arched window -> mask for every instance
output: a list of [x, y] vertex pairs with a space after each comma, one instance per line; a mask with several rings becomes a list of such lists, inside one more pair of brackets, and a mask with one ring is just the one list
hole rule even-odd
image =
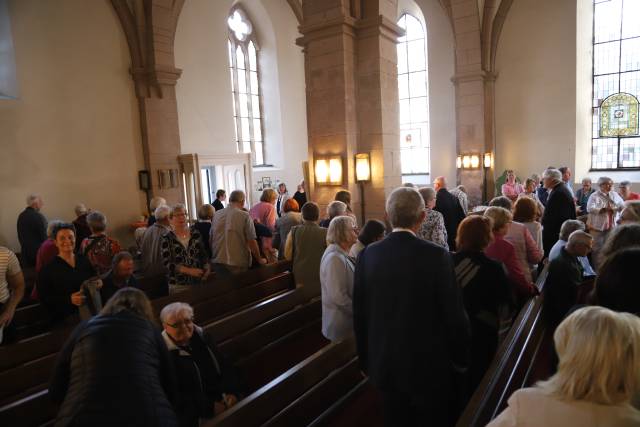
[[409, 14], [403, 14], [398, 21], [398, 25], [406, 31], [405, 35], [399, 39], [397, 47], [398, 69], [398, 81], [400, 112], [400, 132], [401, 168], [403, 176], [413, 176], [405, 180], [420, 184], [427, 184], [429, 180], [430, 165], [429, 110], [427, 80], [427, 64], [425, 31], [421, 22], [415, 17]]
[[229, 31], [228, 45], [231, 81], [233, 90], [233, 107], [235, 123], [235, 134], [238, 152], [251, 153], [254, 166], [260, 166], [265, 164], [261, 100], [261, 93], [259, 85], [259, 69], [258, 64], [259, 50], [252, 24], [242, 9], [235, 7], [231, 12], [227, 20]]
[[594, 0], [593, 29], [593, 101], [592, 170], [611, 169], [640, 169], [640, 136], [638, 130], [638, 101], [640, 94], [640, 0]]

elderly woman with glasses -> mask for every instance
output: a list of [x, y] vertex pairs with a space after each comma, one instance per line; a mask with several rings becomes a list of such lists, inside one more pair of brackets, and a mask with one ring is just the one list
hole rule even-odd
[[169, 352], [176, 371], [178, 385], [175, 405], [181, 427], [197, 427], [201, 418], [211, 418], [236, 404], [241, 389], [233, 367], [228, 363], [219, 351], [210, 335], [201, 328], [193, 323], [194, 312], [192, 307], [185, 303], [178, 302], [167, 305], [163, 308], [160, 314], [163, 330], [162, 335]]
[[320, 266], [320, 274], [322, 305], [322, 334], [331, 341], [339, 341], [353, 336], [353, 314], [352, 303], [355, 267], [354, 261], [349, 255], [349, 250], [356, 241], [358, 237], [355, 220], [350, 216], [340, 216], [334, 218], [329, 225], [326, 240], [328, 245], [323, 255]]
[[590, 232], [594, 238], [594, 242], [592, 256], [596, 267], [600, 264], [600, 251], [606, 240], [608, 235], [615, 225], [615, 218], [618, 212], [624, 209], [624, 201], [616, 192], [612, 190], [613, 182], [609, 177], [600, 177], [597, 182], [599, 189], [590, 195], [587, 205], [588, 218], [587, 222]]
[[186, 206], [177, 203], [171, 210], [170, 216], [171, 230], [163, 236], [161, 248], [164, 264], [168, 271], [168, 281], [171, 292], [179, 292], [185, 290], [188, 286], [200, 283], [209, 276], [210, 268], [208, 261], [208, 255], [199, 231], [196, 227], [189, 228], [186, 215]]

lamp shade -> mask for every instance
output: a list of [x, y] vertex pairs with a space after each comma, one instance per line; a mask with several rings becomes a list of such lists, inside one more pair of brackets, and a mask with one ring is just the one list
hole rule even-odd
[[471, 159], [469, 155], [464, 155], [462, 158], [462, 165], [464, 169], [468, 169], [469, 168], [471, 163]]
[[480, 156], [476, 154], [474, 154], [470, 156], [470, 164], [471, 168], [479, 168], [480, 164]]
[[370, 155], [367, 153], [360, 153], [355, 155], [355, 167], [356, 181], [359, 182], [369, 181], [371, 179], [370, 160]]
[[488, 152], [484, 154], [484, 161], [483, 161], [485, 169], [486, 168], [491, 168], [492, 162], [492, 156], [490, 152]]
[[462, 156], [460, 155], [458, 155], [456, 161], [456, 166], [458, 169], [462, 168]]
[[323, 158], [316, 159], [315, 164], [315, 179], [316, 183], [326, 185], [342, 185], [342, 158], [338, 156], [337, 157]]

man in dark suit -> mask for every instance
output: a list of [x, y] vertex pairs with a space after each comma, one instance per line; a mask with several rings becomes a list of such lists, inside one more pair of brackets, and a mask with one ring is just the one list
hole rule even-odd
[[469, 361], [470, 326], [462, 301], [461, 290], [456, 282], [452, 260], [448, 252], [441, 247], [416, 237], [425, 216], [424, 200], [414, 188], [401, 187], [393, 191], [387, 201], [386, 210], [394, 231], [381, 241], [371, 244], [360, 253], [355, 272], [353, 300], [354, 327], [360, 363], [372, 382], [382, 393], [386, 425], [419, 425], [450, 426], [455, 422], [460, 402], [456, 384]]
[[27, 206], [24, 211], [20, 213], [17, 222], [17, 229], [18, 237], [21, 247], [21, 258], [25, 266], [30, 267], [35, 266], [37, 252], [40, 246], [47, 238], [46, 227], [47, 229], [47, 220], [40, 212], [43, 202], [41, 197], [36, 194], [28, 195], [27, 202]]
[[450, 251], [455, 251], [455, 241], [457, 233], [457, 229], [459, 224], [465, 217], [464, 211], [459, 199], [452, 194], [447, 189], [447, 184], [444, 177], [440, 176], [435, 179], [434, 184], [434, 188], [436, 192], [436, 202], [434, 210], [440, 212], [443, 216], [447, 233], [448, 245]]
[[569, 190], [562, 180], [562, 173], [557, 169], [547, 169], [543, 174], [543, 184], [549, 191], [546, 207], [541, 222], [543, 229], [543, 244], [545, 257], [548, 257], [549, 252], [558, 239], [561, 226], [567, 219], [576, 219], [576, 209], [573, 197]]

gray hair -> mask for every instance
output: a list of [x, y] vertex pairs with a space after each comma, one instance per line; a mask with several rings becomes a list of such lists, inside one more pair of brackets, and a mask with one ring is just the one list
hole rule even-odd
[[133, 261], [133, 257], [130, 252], [126, 251], [121, 251], [114, 255], [114, 256], [112, 260], [112, 267], [116, 267], [120, 262], [124, 260], [128, 260]]
[[237, 203], [244, 204], [246, 199], [246, 197], [243, 191], [239, 190], [235, 190], [230, 193], [229, 198], [229, 203]]
[[346, 216], [339, 216], [332, 219], [329, 225], [326, 237], [327, 244], [339, 244], [344, 243], [349, 241], [349, 234], [353, 229], [356, 225], [355, 220], [350, 216], [344, 215]]
[[169, 218], [173, 218], [179, 210], [185, 213], [187, 212], [187, 210], [185, 204], [179, 203], [172, 206], [170, 211]]
[[47, 229], [47, 235], [49, 238], [53, 238], [53, 229], [59, 225], [64, 223], [64, 221], [60, 220], [52, 220], [48, 222]]
[[630, 187], [631, 187], [631, 182], [628, 180], [624, 180], [619, 183], [619, 187], [625, 187], [623, 188]]
[[555, 182], [562, 182], [562, 174], [559, 169], [551, 168], [547, 168], [543, 173], [543, 179], [550, 179], [554, 181]]
[[169, 217], [171, 212], [171, 208], [169, 206], [165, 205], [160, 205], [155, 209], [154, 214], [156, 220], [163, 220]]
[[36, 194], [37, 193], [32, 193], [27, 196], [26, 201], [27, 205], [30, 206], [34, 203], [40, 199], [41, 199], [40, 195]]
[[599, 177], [597, 184], [599, 186], [603, 185], [607, 183], [613, 184], [613, 180], [610, 178], [606, 176]]
[[186, 303], [182, 302], [175, 302], [165, 306], [160, 313], [160, 319], [163, 324], [167, 323], [168, 319], [172, 317], [176, 317], [181, 314], [185, 314], [189, 317], [193, 317], [194, 313], [192, 306]]
[[425, 203], [421, 195], [414, 189], [405, 187], [401, 187], [393, 190], [386, 202], [386, 211], [390, 222], [393, 227], [398, 227], [409, 228], [415, 226], [420, 220], [421, 216], [425, 209]]
[[510, 211], [514, 210], [513, 209], [513, 203], [510, 199], [505, 196], [497, 196], [492, 199], [489, 203], [490, 208], [491, 207], [501, 207]]
[[327, 209], [327, 213], [329, 217], [330, 218], [334, 218], [343, 215], [347, 210], [347, 206], [344, 202], [340, 201], [333, 201], [328, 205]]
[[587, 177], [586, 177], [582, 179], [581, 183], [583, 184], [587, 183], [592, 184], [592, 182], [591, 178]]
[[152, 198], [150, 202], [150, 209], [151, 211], [155, 211], [158, 207], [162, 205], [166, 205], [167, 203], [165, 198], [157, 196], [157, 197]]
[[583, 231], [586, 229], [585, 225], [582, 221], [576, 220], [567, 220], [563, 222], [563, 223], [560, 229], [559, 235], [559, 239], [564, 241], [568, 241], [569, 237], [573, 232], [578, 230]]
[[92, 232], [103, 232], [106, 228], [107, 220], [105, 215], [98, 211], [94, 211], [87, 215], [87, 223]]
[[576, 230], [570, 234], [567, 243], [567, 247], [574, 247], [579, 244], [588, 245], [593, 240], [593, 236], [586, 232], [581, 230]]
[[436, 193], [434, 189], [432, 188], [422, 188], [418, 190], [423, 199], [425, 203], [425, 205], [432, 201], [436, 198]]
[[87, 213], [87, 209], [85, 205], [83, 203], [79, 203], [75, 206], [74, 210], [76, 215], [79, 216], [83, 214]]

